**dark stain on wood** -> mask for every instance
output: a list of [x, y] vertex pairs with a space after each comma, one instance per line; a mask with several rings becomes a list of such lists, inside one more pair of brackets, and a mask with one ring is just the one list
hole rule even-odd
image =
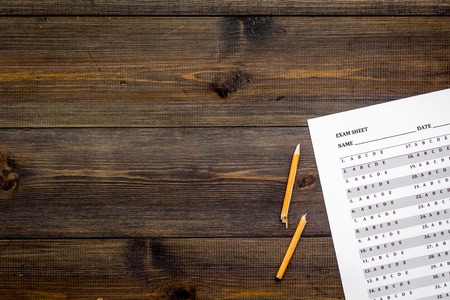
[[244, 27], [244, 34], [248, 41], [255, 43], [260, 43], [264, 41], [273, 33], [275, 28], [273, 20], [273, 17], [267, 16], [250, 16], [246, 17], [243, 17], [242, 20]]
[[211, 89], [216, 92], [219, 96], [224, 99], [241, 89], [251, 84], [253, 80], [252, 76], [248, 73], [239, 70], [234, 72], [223, 78], [216, 78], [211, 85]]
[[221, 52], [221, 57], [224, 58], [228, 57], [234, 54], [239, 51], [239, 46], [241, 31], [241, 22], [239, 18], [235, 17], [224, 17], [221, 21], [221, 39], [222, 43]]
[[226, 58], [240, 51], [241, 49], [241, 42], [245, 40], [249, 42], [248, 48], [252, 50], [256, 46], [260, 45], [267, 41], [272, 40], [280, 33], [285, 31], [276, 26], [273, 17], [269, 16], [243, 16], [239, 17], [224, 17], [221, 21], [220, 25], [222, 34], [221, 39], [222, 43], [221, 52], [221, 57]]
[[150, 243], [150, 251], [152, 259], [153, 265], [156, 269], [161, 269], [173, 276], [182, 276], [184, 273], [182, 268], [180, 264], [173, 255], [171, 255], [167, 246], [162, 239], [152, 239]]
[[149, 274], [148, 274], [146, 265], [146, 261], [148, 250], [148, 248], [146, 240], [142, 238], [137, 238], [129, 241], [126, 248], [125, 255], [125, 259], [127, 271], [135, 278], [141, 281], [147, 282], [149, 278]]

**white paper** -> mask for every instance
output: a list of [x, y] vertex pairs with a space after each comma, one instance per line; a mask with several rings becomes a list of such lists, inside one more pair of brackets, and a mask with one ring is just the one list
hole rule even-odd
[[309, 127], [342, 281], [347, 300], [450, 299], [450, 89], [308, 120]]

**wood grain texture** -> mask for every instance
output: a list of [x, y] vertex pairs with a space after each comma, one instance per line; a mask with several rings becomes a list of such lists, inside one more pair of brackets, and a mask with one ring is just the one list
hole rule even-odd
[[[0, 238], [47, 238], [196, 237], [291, 236], [301, 215], [308, 212], [310, 226], [303, 232], [307, 236], [329, 236], [330, 233], [308, 131], [305, 127], [281, 128], [233, 128], [83, 129], [4, 129], [0, 131], [0, 147], [10, 169], [2, 171], [4, 177], [10, 174], [17, 174], [3, 183], [0, 192]], [[279, 219], [291, 159], [295, 146], [300, 141], [302, 145], [302, 152], [289, 215], [291, 227], [287, 231]]]
[[[344, 299], [306, 119], [450, 87], [450, 0], [412, 1], [316, 0], [242, 1], [76, 0], [48, 1], [11, 0], [0, 3], [0, 230], [0, 299]], [[292, 152], [299, 141], [303, 147], [289, 215], [291, 225], [287, 231], [279, 218]], [[308, 223], [283, 281], [273, 280], [301, 214], [308, 213]]]
[[344, 299], [332, 243], [330, 238], [302, 238], [289, 266], [284, 279], [280, 282], [275, 281], [276, 272], [289, 242], [288, 238], [230, 239], [134, 239], [112, 240], [50, 240], [0, 241], [0, 298], [5, 299]]
[[248, 0], [244, 1], [232, 0], [191, 1], [187, 0], [167, 1], [144, 0], [126, 1], [111, 0], [105, 1], [93, 0], [89, 1], [73, 0], [61, 0], [56, 4], [49, 0], [34, 1], [30, 0], [11, 0], [0, 5], [0, 15], [112, 15], [391, 15], [448, 15], [450, 11], [450, 1], [429, 0], [425, 1], [405, 0], [390, 1], [376, 0], [372, 1], [360, 0], [300, 0], [256, 1]]
[[306, 118], [314, 117], [450, 87], [450, 17], [294, 17], [267, 17], [79, 17], [5, 17], [0, 19], [0, 54], [2, 58], [0, 73], [0, 126], [4, 128], [19, 127], [131, 127], [246, 126], [306, 126]]

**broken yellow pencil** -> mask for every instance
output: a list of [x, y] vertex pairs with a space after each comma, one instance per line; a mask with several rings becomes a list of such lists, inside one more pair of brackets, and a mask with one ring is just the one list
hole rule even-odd
[[291, 163], [289, 175], [286, 189], [282, 208], [281, 213], [281, 221], [286, 224], [286, 229], [288, 226], [288, 212], [291, 200], [293, 188], [300, 156], [300, 144], [298, 144], [294, 152]]
[[295, 249], [297, 245], [304, 228], [307, 222], [306, 219], [306, 214], [301, 217], [301, 218], [298, 225], [293, 237], [287, 250], [279, 269], [276, 276], [277, 279], [281, 280], [283, 277], [287, 267], [291, 259]]

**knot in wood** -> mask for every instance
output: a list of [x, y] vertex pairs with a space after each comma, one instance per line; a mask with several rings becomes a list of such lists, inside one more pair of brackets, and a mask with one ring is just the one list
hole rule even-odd
[[299, 188], [301, 189], [309, 187], [313, 187], [314, 186], [316, 181], [316, 177], [315, 176], [310, 174], [307, 174], [302, 177], [298, 179], [297, 183]]
[[18, 174], [14, 173], [10, 173], [5, 177], [7, 178], [2, 178], [1, 185], [1, 189], [5, 191], [7, 191], [15, 189], [17, 185], [18, 181]]
[[4, 191], [7, 191], [15, 189], [17, 187], [18, 179], [19, 178], [18, 174], [14, 172], [15, 166], [16, 168], [15, 158], [2, 152], [0, 152], [0, 189]]
[[0, 152], [0, 170], [3, 171], [10, 171], [14, 168], [15, 164], [15, 158], [2, 152]]
[[176, 291], [176, 298], [179, 299], [189, 299], [191, 295], [190, 292], [184, 289], [183, 289]]
[[195, 292], [195, 288], [191, 288], [187, 289], [183, 288], [180, 288], [176, 290], [175, 291], [172, 298], [177, 300], [196, 299]]
[[213, 83], [211, 87], [218, 95], [220, 97], [224, 99], [241, 89], [252, 83], [252, 76], [249, 74], [240, 70], [232, 73], [225, 77], [221, 78], [216, 78]]

